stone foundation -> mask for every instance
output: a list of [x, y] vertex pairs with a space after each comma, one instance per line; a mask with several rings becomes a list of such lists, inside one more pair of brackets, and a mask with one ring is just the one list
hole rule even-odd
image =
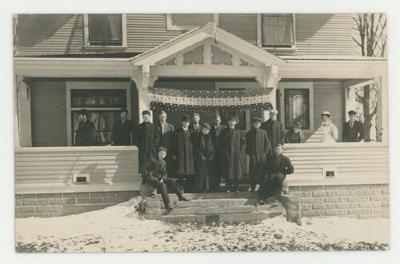
[[337, 216], [361, 218], [389, 218], [389, 186], [386, 184], [366, 184], [364, 185], [337, 185], [315, 186], [290, 186], [290, 195], [300, 196], [300, 204], [302, 216], [306, 217], [311, 216]]
[[15, 194], [15, 217], [19, 218], [35, 216], [36, 217], [51, 217], [67, 215], [80, 213], [95, 210], [102, 209], [106, 207], [114, 205], [118, 203], [126, 201], [139, 194], [138, 192], [130, 191], [110, 191], [106, 192], [87, 192], [65, 193], [50, 193], [28, 194]]

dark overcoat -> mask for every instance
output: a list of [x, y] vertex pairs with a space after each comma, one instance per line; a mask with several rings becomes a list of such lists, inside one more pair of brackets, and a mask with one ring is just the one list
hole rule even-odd
[[222, 171], [225, 179], [230, 180], [239, 180], [242, 178], [243, 164], [244, 161], [241, 157], [244, 152], [245, 154], [246, 143], [246, 139], [245, 135], [242, 130], [226, 128], [221, 132], [222, 163]]
[[249, 156], [250, 164], [249, 171], [250, 169], [250, 174], [255, 175], [261, 176], [263, 171], [265, 167], [265, 163], [269, 154], [271, 153], [271, 146], [267, 132], [261, 129], [257, 129], [253, 128], [246, 134], [246, 152]]
[[143, 122], [138, 126], [137, 137], [137, 144], [139, 151], [139, 172], [143, 174], [146, 170], [145, 171], [145, 166], [146, 166], [150, 157], [157, 157], [157, 147], [159, 143], [158, 133], [157, 133], [155, 125], [149, 122]]
[[114, 123], [112, 131], [112, 139], [113, 145], [119, 146], [135, 144], [134, 139], [136, 133], [134, 124], [131, 120], [127, 120], [123, 123], [119, 120], [118, 122]]
[[92, 122], [88, 121], [84, 122], [85, 121], [80, 121], [78, 125], [78, 128], [76, 132], [75, 141], [75, 145], [78, 146], [92, 146], [96, 144], [96, 131], [95, 126]]
[[170, 146], [171, 148], [174, 132], [175, 130], [174, 125], [167, 123], [164, 124], [164, 131], [162, 131], [162, 127], [160, 123], [157, 123], [156, 128], [157, 128], [157, 132], [159, 135], [159, 145], [162, 146], [166, 147], [169, 152]]
[[201, 133], [195, 138], [194, 151], [194, 159], [196, 171], [195, 182], [196, 189], [201, 190], [205, 189], [209, 190], [214, 181], [211, 179], [212, 175], [211, 171], [214, 154], [214, 148], [212, 140], [212, 135], [209, 134], [205, 135]]
[[270, 119], [263, 123], [262, 122], [261, 128], [266, 131], [267, 131], [268, 135], [271, 145], [273, 152], [278, 144], [283, 144], [284, 140], [283, 135], [283, 129], [281, 124], [278, 120], [274, 120]]
[[350, 122], [345, 122], [343, 128], [343, 141], [346, 142], [360, 142], [364, 137], [364, 127], [362, 122], [358, 121], [354, 121], [353, 127], [351, 127]]
[[192, 176], [195, 174], [194, 167], [193, 147], [194, 141], [194, 135], [190, 130], [184, 131], [183, 128], [178, 128], [175, 132], [173, 143], [172, 152], [175, 159], [175, 164], [176, 162], [175, 169], [177, 175], [186, 176]]
[[286, 177], [287, 174], [291, 174], [294, 172], [294, 168], [289, 158], [282, 154], [278, 155], [272, 155], [270, 159], [268, 159], [267, 166], [267, 173], [270, 175], [276, 173], [281, 173]]

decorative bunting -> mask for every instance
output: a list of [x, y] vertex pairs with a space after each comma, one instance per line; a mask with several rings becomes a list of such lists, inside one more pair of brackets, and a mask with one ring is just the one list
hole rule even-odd
[[149, 88], [149, 99], [151, 102], [151, 110], [159, 110], [192, 111], [232, 110], [270, 110], [273, 105], [269, 102], [271, 89], [232, 90], [226, 91], [222, 90], [195, 90], [156, 88]]

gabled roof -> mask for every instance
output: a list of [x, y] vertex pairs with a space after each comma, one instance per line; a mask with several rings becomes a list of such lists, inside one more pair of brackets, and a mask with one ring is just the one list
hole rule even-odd
[[247, 56], [264, 65], [280, 65], [285, 62], [285, 61], [270, 53], [216, 26], [215, 22], [210, 22], [204, 26], [191, 30], [156, 47], [131, 58], [130, 62], [134, 65], [138, 66], [143, 65], [153, 65], [158, 62], [183, 50], [199, 43], [207, 39], [214, 39], [216, 42], [221, 43]]

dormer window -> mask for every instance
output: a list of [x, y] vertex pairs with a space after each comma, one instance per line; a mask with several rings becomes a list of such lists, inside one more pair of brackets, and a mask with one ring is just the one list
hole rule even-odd
[[126, 46], [125, 26], [124, 15], [122, 14], [89, 14], [85, 16], [85, 37], [87, 47], [121, 47]]
[[261, 47], [287, 47], [289, 48], [295, 46], [295, 29], [294, 16], [291, 14], [262, 14], [260, 18], [261, 30], [260, 29]]

